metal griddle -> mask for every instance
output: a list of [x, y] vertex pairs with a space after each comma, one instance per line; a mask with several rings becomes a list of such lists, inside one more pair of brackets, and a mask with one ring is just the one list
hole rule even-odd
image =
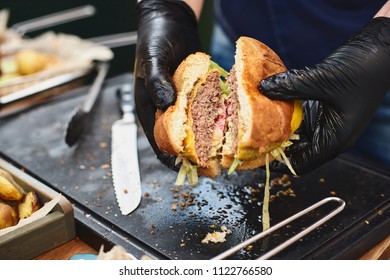
[[[87, 131], [78, 146], [70, 148], [64, 143], [64, 128], [75, 105], [80, 103], [87, 91], [88, 87], [77, 89], [23, 112], [0, 120], [0, 130], [1, 156], [66, 196], [74, 205], [78, 235], [97, 250], [103, 244], [106, 251], [114, 244], [119, 244], [137, 257], [147, 254], [155, 258], [168, 259], [209, 259], [262, 231], [261, 214], [265, 175], [262, 169], [237, 173], [229, 176], [224, 175], [215, 180], [202, 177], [198, 186], [173, 186], [177, 174], [163, 166], [156, 158], [140, 128], [138, 145], [143, 193], [142, 201], [137, 210], [128, 216], [122, 216], [117, 205], [112, 185], [110, 165], [111, 124], [120, 117], [115, 94], [117, 89], [124, 83], [132, 83], [132, 74], [128, 73], [111, 79], [106, 82]], [[311, 173], [297, 178], [289, 177], [289, 186], [275, 185], [271, 190], [271, 195], [276, 195], [270, 205], [271, 226], [328, 196], [338, 196], [346, 202], [346, 208], [327, 223], [275, 256], [274, 259], [346, 259], [356, 258], [390, 234], [390, 172], [373, 168], [349, 157], [339, 157]], [[289, 238], [327, 213], [329, 206], [314, 211], [298, 221], [234, 255], [234, 259], [253, 259]], [[208, 232], [219, 231], [223, 225], [232, 231], [225, 242], [204, 244], [200, 242]], [[284, 174], [271, 174], [275, 183]]]

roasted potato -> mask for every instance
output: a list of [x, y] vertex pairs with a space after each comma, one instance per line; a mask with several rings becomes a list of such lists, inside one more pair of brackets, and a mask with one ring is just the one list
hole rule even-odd
[[25, 195], [25, 191], [23, 189], [13, 178], [8, 172], [2, 169], [0, 169], [0, 198], [7, 201], [20, 201], [23, 197]]
[[0, 229], [16, 225], [18, 223], [18, 219], [19, 220], [16, 212], [10, 205], [0, 202]]
[[42, 54], [33, 50], [22, 50], [17, 53], [15, 58], [19, 69], [19, 73], [23, 75], [33, 74], [40, 71], [46, 67], [46, 57]]
[[41, 206], [38, 198], [35, 192], [28, 192], [24, 197], [22, 201], [18, 204], [18, 207], [19, 219], [27, 218], [31, 216], [35, 211], [39, 210]]
[[52, 55], [37, 51], [31, 49], [19, 50], [15, 55], [15, 59], [18, 69], [18, 73], [22, 75], [27, 75], [36, 73], [43, 70], [48, 67], [57, 63], [60, 59]]

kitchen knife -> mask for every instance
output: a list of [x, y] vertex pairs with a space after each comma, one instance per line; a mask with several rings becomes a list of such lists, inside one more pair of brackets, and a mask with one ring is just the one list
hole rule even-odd
[[122, 119], [115, 121], [112, 127], [112, 148], [111, 161], [113, 184], [117, 200], [120, 210], [123, 215], [128, 215], [137, 208], [141, 200], [141, 182], [139, 170], [137, 143], [137, 126], [135, 120], [132, 90], [132, 86], [129, 84], [125, 84], [120, 89], [118, 93], [121, 111], [123, 115]]
[[76, 107], [69, 122], [66, 130], [65, 141], [69, 146], [73, 146], [80, 138], [85, 128], [86, 123], [93, 107], [101, 90], [104, 80], [108, 72], [109, 67], [108, 63], [103, 62], [98, 64], [98, 73], [90, 89], [81, 106]]

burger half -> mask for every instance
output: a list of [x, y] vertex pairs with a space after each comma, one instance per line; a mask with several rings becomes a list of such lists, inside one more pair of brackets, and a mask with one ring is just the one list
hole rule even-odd
[[228, 73], [212, 61], [210, 56], [204, 53], [198, 52], [188, 56], [178, 67], [173, 76], [173, 80], [177, 91], [177, 99], [174, 105], [168, 108], [165, 112], [157, 111], [154, 132], [156, 143], [162, 152], [178, 156], [177, 163], [182, 162], [182, 166], [178, 175], [177, 184], [182, 184], [187, 176], [190, 184], [196, 184], [198, 175], [212, 178], [221, 174], [220, 154], [224, 137], [226, 114], [225, 106], [229, 91], [224, 80]]

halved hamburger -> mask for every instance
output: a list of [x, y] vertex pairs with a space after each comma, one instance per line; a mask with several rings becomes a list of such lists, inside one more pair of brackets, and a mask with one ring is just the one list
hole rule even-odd
[[300, 124], [302, 117], [302, 111], [300, 102], [279, 101], [271, 100], [261, 94], [257, 86], [261, 80], [278, 73], [286, 71], [286, 67], [276, 53], [263, 43], [248, 37], [240, 37], [236, 43], [235, 65], [231, 69], [229, 74], [212, 62], [209, 55], [198, 52], [187, 57], [179, 66], [172, 77], [177, 90], [177, 98], [176, 103], [164, 112], [160, 111], [156, 112], [156, 122], [154, 131], [156, 143], [162, 152], [179, 156], [177, 161], [183, 163], [178, 175], [177, 184], [183, 183], [186, 175], [192, 183], [197, 183], [197, 175], [209, 177], [215, 177], [221, 174], [221, 168], [229, 169], [229, 174], [234, 170], [253, 169], [265, 165], [267, 160], [271, 161], [275, 159], [282, 160], [284, 148], [292, 143], [288, 141]]

